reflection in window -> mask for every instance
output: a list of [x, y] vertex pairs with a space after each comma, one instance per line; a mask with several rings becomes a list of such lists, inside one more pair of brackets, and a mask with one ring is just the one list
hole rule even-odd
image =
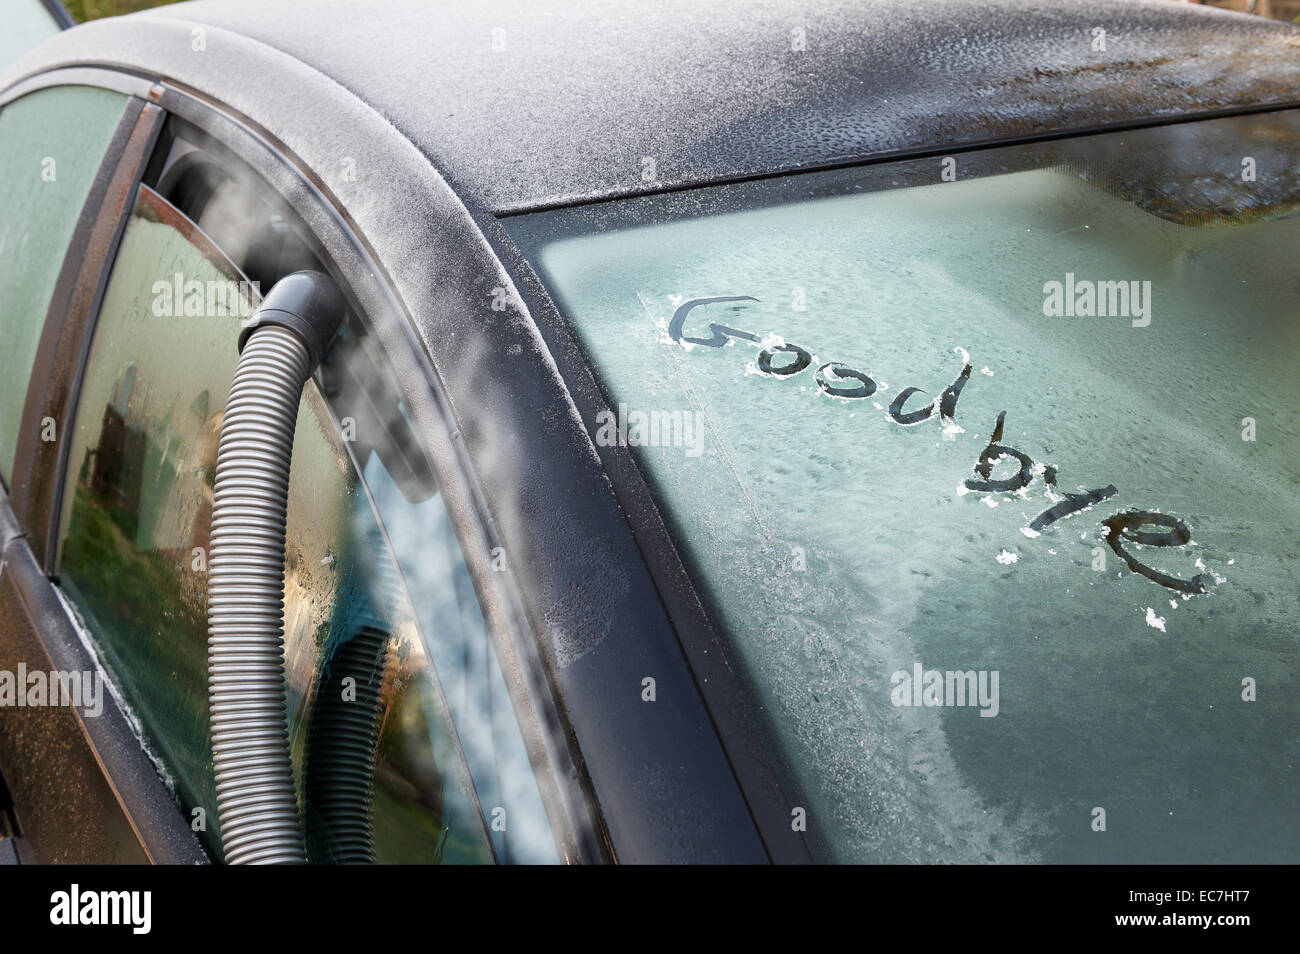
[[326, 358], [321, 375], [331, 409], [350, 424], [349, 446], [382, 521], [388, 547], [375, 546], [375, 552], [392, 553], [397, 561], [395, 575], [405, 587], [446, 696], [481, 803], [490, 821], [490, 832], [498, 858], [505, 863], [554, 863], [560, 858], [484, 617], [437, 483], [416, 442], [400, 398], [372, 339], [356, 336], [350, 328]]
[[61, 27], [41, 3], [28, 0], [28, 2], [10, 2], [5, 5], [5, 30], [0, 35], [0, 69], [7, 67], [29, 50], [61, 31]]
[[[358, 323], [350, 323], [326, 357], [319, 375], [328, 405], [346, 431], [349, 451], [371, 495], [398, 567], [393, 571], [414, 607], [425, 646], [435, 666], [462, 744], [465, 758], [486, 816], [498, 860], [507, 863], [546, 863], [560, 861], [534, 774], [477, 597], [435, 478], [410, 425], [389, 365], [375, 342]], [[298, 237], [288, 211], [269, 200], [264, 184], [234, 163], [217, 161], [216, 146], [197, 130], [181, 124], [171, 151], [178, 159], [161, 177], [159, 188], [236, 263], [241, 273], [269, 288], [276, 278], [296, 268], [320, 267]]]
[[365, 480], [384, 519], [392, 545], [435, 661], [486, 814], [497, 823], [490, 828], [498, 856], [504, 863], [557, 863], [560, 859], [495, 652], [445, 507], [437, 497], [415, 504], [405, 498], [375, 456], [365, 470]]

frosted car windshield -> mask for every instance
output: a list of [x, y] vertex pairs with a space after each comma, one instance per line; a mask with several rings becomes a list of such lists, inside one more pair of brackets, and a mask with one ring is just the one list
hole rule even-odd
[[1295, 660], [1299, 605], [1293, 570], [1300, 519], [1300, 388], [1297, 384], [1300, 124], [1294, 113], [1274, 113], [740, 184], [509, 220], [590, 356], [612, 409], [588, 425], [597, 444], [631, 445], [698, 588], [802, 793], [790, 814], [834, 858], [857, 861], [1233, 862], [1294, 859], [1300, 843], [1294, 776], [1300, 709]]

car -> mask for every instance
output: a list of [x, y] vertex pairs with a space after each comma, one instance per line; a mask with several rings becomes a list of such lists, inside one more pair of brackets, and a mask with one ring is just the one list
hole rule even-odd
[[711, 863], [1296, 862], [1300, 849], [1293, 794], [1297, 739], [1295, 539], [1300, 528], [1295, 247], [1300, 231], [1300, 30], [1287, 24], [1177, 3], [816, 0], [429, 4], [200, 0], [53, 31], [0, 77], [0, 755], [7, 855], [21, 863]]

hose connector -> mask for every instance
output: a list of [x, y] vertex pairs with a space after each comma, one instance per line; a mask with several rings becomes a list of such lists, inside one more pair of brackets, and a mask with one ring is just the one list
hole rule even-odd
[[317, 367], [338, 332], [346, 310], [345, 300], [335, 283], [322, 273], [310, 270], [299, 270], [283, 277], [272, 288], [238, 337], [238, 347], [241, 355], [250, 336], [260, 328], [277, 325], [293, 330], [304, 341], [312, 371]]

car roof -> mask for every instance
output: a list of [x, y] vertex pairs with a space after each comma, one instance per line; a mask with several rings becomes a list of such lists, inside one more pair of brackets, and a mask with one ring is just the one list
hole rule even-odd
[[437, 2], [433, 0], [312, 0], [199, 0], [132, 15], [200, 23], [213, 31], [213, 43], [227, 30], [282, 51], [331, 78], [386, 117], [458, 188], [476, 196], [480, 207], [501, 214], [1025, 137], [1296, 101], [1300, 87], [1300, 29], [1284, 23], [1165, 0], [1091, 0], [1068, 4], [1023, 0], [950, 0], [910, 4], [889, 0], [659, 0], [639, 4], [621, 0]]

